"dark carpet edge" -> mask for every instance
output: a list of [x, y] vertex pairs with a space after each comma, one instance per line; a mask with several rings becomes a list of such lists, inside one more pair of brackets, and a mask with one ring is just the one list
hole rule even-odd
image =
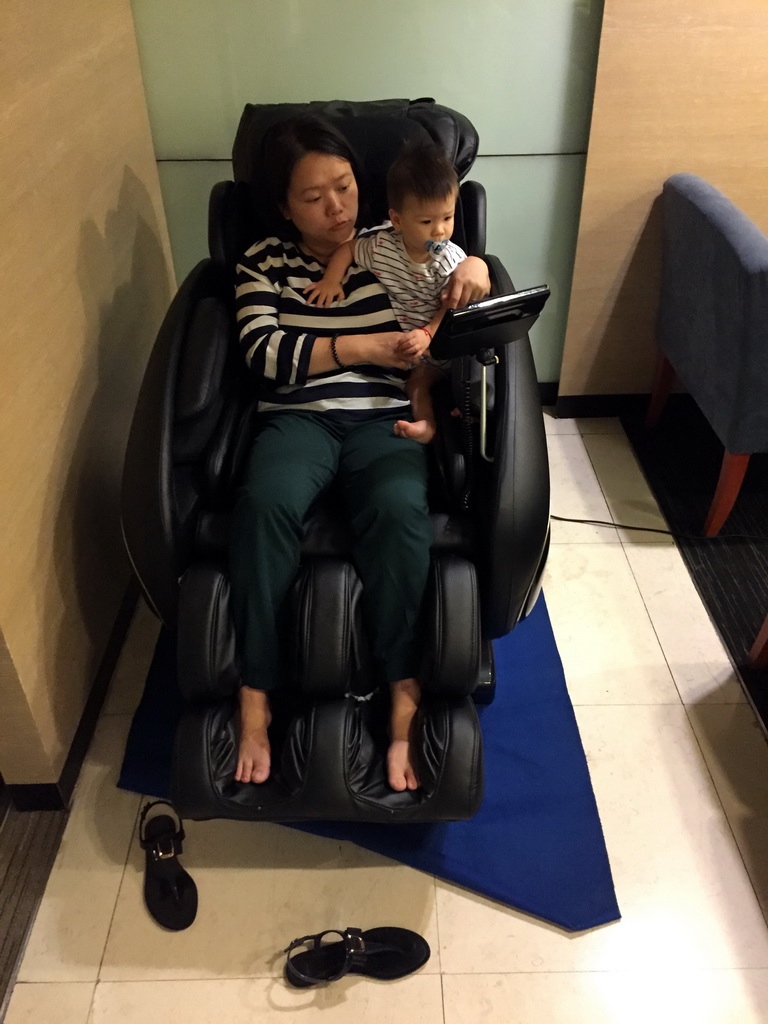
[[703, 538], [700, 531], [715, 490], [724, 448], [689, 395], [672, 398], [657, 427], [649, 432], [643, 425], [644, 409], [634, 409], [621, 416], [621, 423], [653, 493], [675, 539], [690, 576], [740, 677], [746, 696], [764, 727], [768, 732], [768, 671], [750, 668], [747, 655], [768, 611], [768, 454], [753, 455], [735, 507], [717, 538]]

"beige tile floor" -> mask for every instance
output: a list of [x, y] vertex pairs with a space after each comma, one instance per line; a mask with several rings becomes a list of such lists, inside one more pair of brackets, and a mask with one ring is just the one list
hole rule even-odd
[[[174, 935], [159, 931], [144, 910], [141, 897], [142, 863], [134, 836], [140, 798], [114, 788], [121, 749], [147, 666], [157, 626], [143, 608], [138, 611], [76, 793], [71, 818], [24, 956], [6, 1019], [7, 1024], [146, 1024], [231, 1024], [314, 1021], [421, 1024], [764, 1024], [768, 1017], [768, 749], [733, 670], [672, 542], [660, 534], [556, 522], [544, 589], [591, 771], [623, 915], [621, 922], [579, 934], [570, 934], [346, 843], [317, 838], [278, 826], [225, 822], [189, 823], [186, 862], [202, 893], [198, 919], [190, 930]], [[613, 420], [558, 421], [547, 415], [554, 514], [664, 528], [664, 524], [619, 425]], [[412, 927], [428, 937], [434, 955], [421, 973], [391, 984], [350, 978], [321, 990], [293, 991], [282, 982], [280, 948], [288, 938], [336, 923], [368, 927], [385, 922]]]

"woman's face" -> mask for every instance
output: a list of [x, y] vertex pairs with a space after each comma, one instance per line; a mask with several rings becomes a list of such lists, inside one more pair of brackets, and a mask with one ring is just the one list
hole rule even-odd
[[358, 213], [358, 189], [351, 166], [346, 159], [326, 154], [313, 152], [303, 156], [294, 167], [285, 203], [281, 210], [284, 216], [293, 222], [307, 248], [318, 255], [330, 255], [338, 245], [353, 237]]

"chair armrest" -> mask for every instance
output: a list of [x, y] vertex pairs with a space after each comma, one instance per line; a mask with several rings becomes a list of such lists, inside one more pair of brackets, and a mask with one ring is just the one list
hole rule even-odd
[[[509, 325], [498, 325], [488, 330], [497, 336], [499, 343], [495, 350], [499, 362], [494, 367], [493, 465], [482, 464], [477, 475], [475, 505], [479, 522], [478, 539], [482, 551], [480, 576], [483, 607], [483, 632], [488, 639], [505, 635], [529, 611], [529, 597], [538, 584], [543, 568], [549, 529], [549, 473], [546, 442], [538, 383], [528, 336], [509, 345], [503, 338]], [[493, 293], [515, 290], [506, 270], [496, 256], [485, 256], [491, 277]]]
[[178, 580], [184, 568], [179, 539], [178, 517], [173, 482], [173, 438], [176, 388], [180, 359], [191, 316], [197, 304], [208, 296], [224, 296], [226, 282], [211, 260], [203, 260], [193, 269], [182, 284], [166, 315], [149, 358], [139, 393], [128, 440], [122, 478], [121, 519], [124, 542], [135, 574], [150, 606], [168, 626], [175, 624], [178, 599]]

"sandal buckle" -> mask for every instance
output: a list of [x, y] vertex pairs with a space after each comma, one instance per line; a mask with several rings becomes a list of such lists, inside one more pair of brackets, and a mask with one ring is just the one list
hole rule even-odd
[[152, 850], [152, 855], [155, 860], [164, 860], [173, 858], [176, 854], [175, 843], [175, 837], [167, 836], [157, 840], [153, 845]]
[[365, 942], [361, 934], [357, 934], [349, 930], [345, 934], [345, 938], [347, 946], [347, 950], [349, 954], [365, 953]]

